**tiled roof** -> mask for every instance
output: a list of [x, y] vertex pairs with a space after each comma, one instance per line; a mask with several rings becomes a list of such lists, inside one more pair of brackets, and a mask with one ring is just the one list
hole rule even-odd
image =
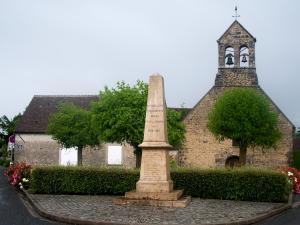
[[46, 132], [50, 116], [58, 110], [58, 105], [62, 102], [69, 102], [74, 104], [85, 109], [89, 108], [92, 101], [99, 100], [97, 95], [67, 95], [53, 96], [55, 95], [35, 95], [32, 99], [21, 118], [17, 124], [16, 129], [16, 133], [44, 133]]
[[[97, 101], [99, 96], [93, 95], [86, 95], [68, 96], [60, 95], [56, 96], [52, 95], [35, 95], [32, 99], [21, 118], [18, 122], [16, 128], [16, 133], [45, 133], [47, 129], [50, 117], [53, 113], [57, 112], [59, 103], [64, 102], [70, 102], [85, 109], [89, 109], [91, 101]], [[190, 110], [189, 108], [170, 108], [182, 113], [182, 120]]]

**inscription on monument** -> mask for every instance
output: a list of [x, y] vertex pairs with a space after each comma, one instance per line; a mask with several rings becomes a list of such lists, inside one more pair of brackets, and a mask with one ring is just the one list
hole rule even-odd
[[164, 112], [165, 114], [164, 108], [164, 104], [147, 104], [146, 119], [146, 132], [148, 132], [148, 134], [144, 141], [165, 141], [164, 134], [164, 122], [165, 124], [164, 117]]

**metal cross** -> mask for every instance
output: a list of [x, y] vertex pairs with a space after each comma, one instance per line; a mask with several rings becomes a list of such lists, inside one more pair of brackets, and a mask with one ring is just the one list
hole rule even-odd
[[235, 6], [235, 15], [231, 17], [235, 17], [235, 19], [236, 21], [238, 17], [239, 17], [241, 16], [237, 14], [237, 6]]

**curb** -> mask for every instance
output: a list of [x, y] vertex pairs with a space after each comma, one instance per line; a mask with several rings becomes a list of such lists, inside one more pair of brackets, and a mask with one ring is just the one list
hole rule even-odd
[[[122, 223], [104, 222], [100, 222], [88, 220], [84, 220], [61, 216], [49, 213], [40, 206], [39, 203], [32, 199], [26, 190], [21, 189], [20, 191], [26, 198], [29, 202], [33, 208], [39, 215], [43, 217], [54, 221], [66, 223], [70, 224], [83, 225], [129, 225], [131, 224]], [[300, 202], [295, 202], [297, 203], [292, 204], [292, 197], [290, 196], [288, 203], [282, 206], [267, 213], [258, 216], [248, 220], [239, 221], [237, 222], [211, 224], [213, 223], [207, 224], [197, 224], [200, 225], [248, 225], [256, 223], [274, 216], [279, 214], [291, 208], [292, 208], [296, 207], [300, 205]]]

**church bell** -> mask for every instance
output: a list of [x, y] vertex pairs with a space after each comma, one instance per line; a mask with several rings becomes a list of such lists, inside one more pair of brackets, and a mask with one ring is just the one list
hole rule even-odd
[[234, 64], [232, 58], [233, 55], [230, 53], [228, 54], [227, 54], [225, 58], [227, 58], [227, 60], [226, 64], [229, 65], [233, 65]]
[[246, 54], [243, 54], [242, 57], [242, 62], [245, 63], [247, 62]]

